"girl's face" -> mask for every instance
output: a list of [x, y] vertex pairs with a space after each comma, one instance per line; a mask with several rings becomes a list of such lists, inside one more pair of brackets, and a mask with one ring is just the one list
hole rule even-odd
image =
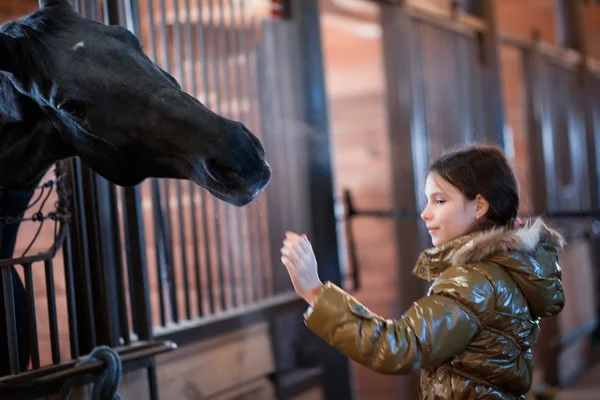
[[488, 209], [488, 202], [479, 195], [473, 200], [468, 200], [460, 190], [442, 178], [434, 172], [431, 172], [426, 179], [425, 192], [427, 199], [427, 204], [421, 215], [426, 224], [427, 228], [432, 239], [432, 244], [436, 247], [471, 232], [477, 225], [477, 217], [481, 218]]

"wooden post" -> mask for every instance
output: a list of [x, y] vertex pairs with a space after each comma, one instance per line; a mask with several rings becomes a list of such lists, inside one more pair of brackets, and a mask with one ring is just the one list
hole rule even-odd
[[[415, 163], [420, 164], [418, 159], [427, 152], [424, 148], [424, 133], [412, 128], [412, 121], [416, 111], [413, 86], [416, 80], [411, 67], [411, 21], [402, 4], [382, 4], [380, 10], [380, 18], [382, 29], [382, 38], [386, 87], [388, 126], [391, 159], [393, 208], [398, 210], [417, 211]], [[397, 293], [396, 309], [392, 317], [399, 318], [422, 293], [420, 280], [412, 275], [412, 268], [418, 256], [418, 250], [421, 246], [418, 234], [418, 222], [415, 218], [395, 221], [395, 234], [399, 287]], [[398, 398], [414, 399], [418, 398], [418, 377], [414, 374], [406, 376], [399, 376], [395, 382], [395, 392]]]
[[583, 6], [580, 1], [564, 0], [555, 0], [556, 20], [556, 25], [558, 44], [563, 47], [572, 49], [582, 54], [580, 86], [583, 98], [585, 126], [587, 146], [587, 160], [588, 182], [590, 189], [590, 193], [589, 204], [591, 208], [596, 209], [600, 206], [600, 185], [598, 181], [598, 177], [600, 173], [600, 165], [598, 165], [597, 155], [600, 150], [600, 138], [595, 137], [593, 117], [593, 79], [587, 66], [588, 45], [586, 37], [586, 32], [583, 17]]
[[[322, 280], [327, 280], [343, 287], [337, 241], [337, 230], [335, 212], [333, 170], [327, 104], [318, 0], [297, 0], [293, 10], [299, 14], [299, 29], [301, 40], [302, 65], [304, 96], [304, 121], [313, 133], [308, 153], [310, 157], [308, 164], [310, 168], [309, 177], [310, 197], [312, 215], [313, 247], [319, 263], [319, 272]], [[353, 399], [354, 391], [350, 376], [350, 361], [335, 349], [319, 343], [320, 347], [318, 356], [325, 373], [324, 380], [326, 399]]]
[[499, 33], [497, 25], [496, 9], [494, 0], [470, 0], [465, 2], [464, 9], [468, 12], [484, 21], [488, 31], [480, 37], [481, 42], [482, 70], [484, 101], [484, 109], [486, 112], [484, 126], [484, 137], [498, 145], [504, 146], [504, 103], [501, 80], [499, 59], [497, 42], [497, 38]]

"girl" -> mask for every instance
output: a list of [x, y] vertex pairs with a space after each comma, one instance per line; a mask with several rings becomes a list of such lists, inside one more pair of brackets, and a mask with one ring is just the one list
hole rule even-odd
[[496, 147], [479, 145], [448, 153], [434, 162], [430, 168], [425, 187], [427, 205], [421, 214], [435, 247], [425, 250], [419, 257], [413, 272], [418, 278], [434, 280], [426, 296], [416, 301], [398, 321], [387, 320], [374, 314], [337, 286], [329, 282], [322, 284], [317, 274], [317, 263], [307, 236], [287, 232], [281, 253], [295, 290], [310, 306], [305, 315], [305, 325], [326, 342], [354, 360], [378, 372], [393, 374], [404, 374], [420, 370], [420, 399], [522, 399], [531, 386], [534, 363], [531, 350], [538, 340], [540, 318], [556, 315], [562, 310], [565, 301], [557, 255], [564, 246], [563, 238], [540, 219], [523, 224], [518, 218], [519, 193], [517, 180], [502, 151]]

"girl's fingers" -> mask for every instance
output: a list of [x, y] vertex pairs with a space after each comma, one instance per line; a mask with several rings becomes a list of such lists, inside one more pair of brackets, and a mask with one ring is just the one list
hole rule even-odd
[[290, 275], [294, 275], [296, 270], [296, 269], [293, 263], [288, 257], [284, 255], [284, 256], [281, 257], [281, 260], [284, 265], [288, 271], [288, 272]]
[[288, 248], [293, 250], [299, 258], [304, 256], [304, 250], [300, 243], [297, 243], [293, 241], [287, 239], [283, 241], [284, 247], [284, 248]]
[[282, 248], [281, 252], [286, 256], [293, 262], [295, 267], [298, 268], [302, 266], [303, 262], [303, 257], [296, 253], [295, 248], [285, 247], [283, 248]]
[[312, 246], [308, 240], [309, 239], [305, 239], [300, 242], [300, 247], [302, 248], [302, 252], [306, 254], [312, 254], [313, 252]]

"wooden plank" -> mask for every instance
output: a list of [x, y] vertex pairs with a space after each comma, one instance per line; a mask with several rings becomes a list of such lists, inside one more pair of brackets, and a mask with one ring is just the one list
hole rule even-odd
[[443, 8], [435, 4], [424, 2], [417, 0], [405, 0], [406, 7], [406, 11], [412, 16], [445, 29], [449, 29], [459, 33], [473, 35], [478, 32], [485, 33], [488, 29], [487, 23], [481, 18], [465, 13], [459, 12], [455, 13], [450, 9]]
[[[216, 396], [205, 399], [207, 400], [253, 400], [257, 399], [266, 400], [276, 400], [277, 398], [275, 389], [269, 378], [262, 378], [255, 381], [245, 384], [241, 387], [235, 388], [224, 393], [217, 394]], [[206, 398], [202, 397], [203, 400]]]
[[325, 400], [325, 395], [323, 389], [320, 387], [315, 387], [317, 388], [312, 388], [292, 398], [291, 400]]
[[246, 382], [258, 379], [274, 372], [275, 366], [267, 323], [261, 323], [251, 327], [197, 343], [184, 346], [173, 352], [157, 357], [157, 377], [160, 398], [170, 399], [183, 398], [202, 398], [213, 396]]

